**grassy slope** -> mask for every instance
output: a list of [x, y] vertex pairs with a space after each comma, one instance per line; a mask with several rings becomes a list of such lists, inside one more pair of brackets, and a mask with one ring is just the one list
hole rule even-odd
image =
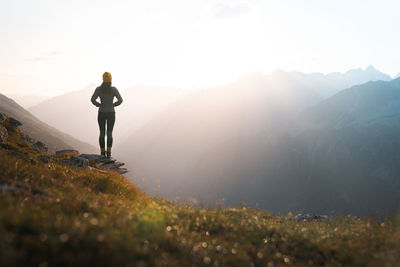
[[386, 264], [393, 267], [400, 262], [400, 231], [398, 218], [387, 220], [383, 226], [375, 219], [361, 220], [353, 217], [337, 218], [320, 222], [295, 222], [289, 217], [276, 217], [266, 212], [243, 207], [235, 208], [205, 209], [173, 205], [164, 200], [153, 198], [140, 191], [125, 178], [114, 172], [103, 173], [94, 171], [65, 167], [57, 163], [62, 159], [52, 157], [53, 163], [42, 163], [37, 157], [43, 155], [17, 138], [18, 129], [8, 127], [10, 135], [9, 144], [0, 146], [0, 238], [0, 266], [20, 265], [45, 266], [89, 265], [96, 266], [176, 266], [204, 265], [235, 266], [325, 265], [371, 265]]

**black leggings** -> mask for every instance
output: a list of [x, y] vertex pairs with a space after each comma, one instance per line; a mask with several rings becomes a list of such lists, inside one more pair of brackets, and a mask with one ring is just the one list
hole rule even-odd
[[99, 143], [101, 148], [105, 148], [105, 141], [106, 123], [107, 125], [107, 147], [112, 147], [113, 140], [112, 133], [115, 121], [115, 112], [98, 112], [98, 122], [100, 130]]

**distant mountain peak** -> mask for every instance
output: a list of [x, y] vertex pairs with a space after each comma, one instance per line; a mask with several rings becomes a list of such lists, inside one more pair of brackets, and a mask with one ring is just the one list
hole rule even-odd
[[366, 71], [377, 71], [377, 70], [373, 65], [369, 65], [365, 70]]

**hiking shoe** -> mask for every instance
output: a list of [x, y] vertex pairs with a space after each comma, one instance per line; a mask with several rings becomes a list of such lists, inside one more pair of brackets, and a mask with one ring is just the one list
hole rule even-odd
[[111, 157], [111, 152], [107, 152], [107, 156], [106, 156], [109, 160]]

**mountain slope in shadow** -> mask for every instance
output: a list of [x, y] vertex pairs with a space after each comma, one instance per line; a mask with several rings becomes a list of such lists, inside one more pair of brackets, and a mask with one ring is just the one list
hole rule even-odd
[[225, 198], [230, 203], [238, 203], [242, 201], [278, 212], [301, 211], [320, 213], [330, 213], [368, 215], [374, 214], [383, 215], [389, 212], [400, 211], [400, 167], [398, 163], [400, 158], [400, 79], [389, 82], [371, 82], [345, 90], [302, 113], [294, 122], [286, 133], [276, 135], [269, 133], [258, 134], [247, 138], [233, 139], [203, 154], [203, 158], [190, 174], [191, 184], [182, 191], [189, 192], [206, 192], [207, 199], [211, 201], [220, 198]]

